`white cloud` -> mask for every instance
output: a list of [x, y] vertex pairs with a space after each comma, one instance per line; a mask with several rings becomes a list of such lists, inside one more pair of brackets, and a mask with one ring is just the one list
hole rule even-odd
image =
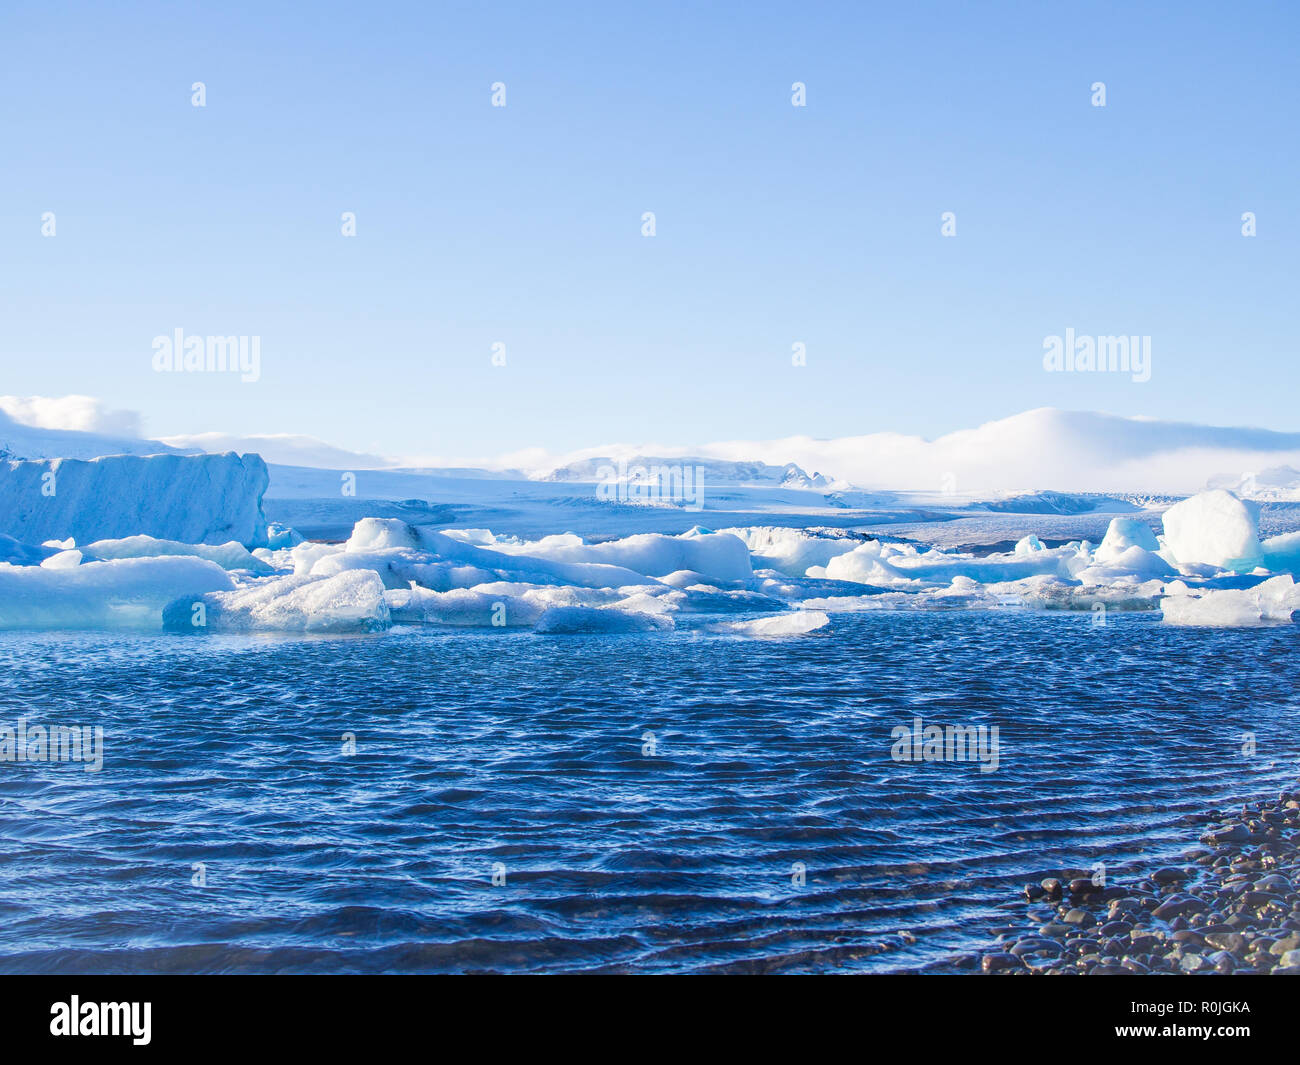
[[100, 399], [86, 395], [69, 395], [60, 397], [27, 396], [0, 396], [0, 410], [18, 424], [42, 429], [83, 431], [102, 435], [135, 438], [141, 436], [141, 419], [138, 412], [108, 409]]

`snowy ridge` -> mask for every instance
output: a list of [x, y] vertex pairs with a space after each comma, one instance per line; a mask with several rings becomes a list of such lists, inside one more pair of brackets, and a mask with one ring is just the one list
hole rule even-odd
[[655, 470], [693, 468], [706, 485], [755, 485], [818, 490], [830, 490], [835, 481], [819, 473], [809, 474], [794, 463], [775, 465], [754, 461], [728, 461], [697, 456], [668, 457], [634, 454], [620, 457], [600, 456], [573, 461], [536, 478], [543, 481], [593, 483], [609, 478], [637, 484], [653, 479]]

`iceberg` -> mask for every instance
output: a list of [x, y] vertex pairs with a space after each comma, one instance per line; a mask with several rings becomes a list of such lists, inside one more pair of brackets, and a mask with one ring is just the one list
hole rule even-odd
[[1263, 563], [1263, 557], [1258, 537], [1258, 505], [1244, 501], [1228, 490], [1216, 489], [1195, 495], [1172, 506], [1163, 514], [1164, 542], [1167, 552], [1182, 569], [1205, 566], [1247, 573]]
[[1300, 532], [1289, 532], [1264, 540], [1261, 545], [1264, 567], [1273, 572], [1300, 575]]
[[793, 612], [747, 621], [735, 621], [718, 623], [708, 627], [711, 632], [770, 638], [802, 635], [819, 630], [830, 624], [827, 613], [811, 610], [799, 610]]
[[240, 456], [232, 452], [220, 455], [117, 455], [92, 459], [0, 460], [0, 533], [31, 543], [72, 537], [79, 543], [143, 535], [190, 544], [222, 544], [233, 541], [252, 548], [267, 545], [267, 525], [261, 503], [268, 484], [268, 471], [262, 459], [254, 454]]
[[161, 629], [165, 606], [180, 596], [198, 596], [230, 589], [235, 585], [229, 573], [210, 560], [183, 556], [137, 558], [67, 565], [75, 551], [60, 552], [67, 560], [54, 565], [20, 566], [0, 564], [0, 629]]
[[253, 555], [242, 545], [234, 541], [218, 545], [190, 544], [143, 535], [139, 535], [118, 539], [96, 541], [82, 548], [85, 554], [100, 560], [168, 556], [192, 556], [207, 559], [230, 571], [247, 571], [256, 575], [270, 575], [273, 571], [271, 566]]
[[1166, 593], [1160, 604], [1165, 624], [1185, 626], [1244, 627], [1284, 624], [1291, 621], [1293, 612], [1300, 607], [1300, 592], [1290, 575], [1279, 575], [1248, 589], [1193, 589], [1180, 580], [1172, 582], [1164, 588]]
[[828, 530], [825, 534], [811, 530], [764, 526], [719, 530], [740, 537], [753, 557], [752, 563], [759, 568], [770, 569], [790, 577], [803, 577], [811, 566], [827, 567], [833, 558], [847, 553], [862, 545], [864, 541], [837, 530]]
[[1135, 547], [1154, 554], [1161, 548], [1154, 532], [1147, 524], [1136, 518], [1118, 517], [1112, 519], [1101, 543], [1094, 554], [1097, 562], [1108, 562], [1121, 556], [1130, 549]]
[[267, 579], [235, 589], [177, 598], [168, 603], [162, 614], [163, 628], [176, 633], [232, 632], [336, 633], [369, 633], [389, 628], [390, 614], [379, 575], [368, 571], [348, 571], [333, 577], [287, 576]]
[[465, 627], [499, 628], [508, 627], [533, 627], [547, 607], [524, 596], [499, 595], [479, 590], [457, 589], [446, 591], [433, 591], [416, 586], [405, 590], [389, 590], [384, 593], [393, 621], [400, 623], [418, 623]]

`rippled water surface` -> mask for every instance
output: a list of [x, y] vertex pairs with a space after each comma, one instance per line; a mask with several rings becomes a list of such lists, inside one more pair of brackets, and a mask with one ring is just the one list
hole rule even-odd
[[[761, 642], [687, 631], [641, 636], [570, 636], [406, 630], [375, 638], [300, 640], [13, 633], [0, 636], [0, 724], [103, 725], [105, 766], [0, 763], [0, 969], [8, 971], [789, 971], [945, 968], [1007, 920], [1024, 879], [1104, 860], [1109, 870], [1179, 851], [1197, 836], [1193, 814], [1294, 781], [1300, 723], [1296, 628], [1223, 631], [1161, 628], [1155, 616], [1119, 616], [1096, 628], [1087, 617], [1009, 611], [838, 615], [827, 633]], [[1000, 767], [989, 774], [972, 762], [911, 765], [891, 761], [891, 729], [921, 715], [926, 723], [999, 725]], [[1244, 732], [1255, 734], [1255, 754], [1243, 754]]]

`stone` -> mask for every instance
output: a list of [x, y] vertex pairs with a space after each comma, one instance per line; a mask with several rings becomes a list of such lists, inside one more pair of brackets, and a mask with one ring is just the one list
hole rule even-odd
[[1153, 916], [1163, 920], [1202, 912], [1208, 908], [1206, 903], [1192, 896], [1186, 895], [1172, 895], [1154, 909]]
[[1231, 954], [1241, 953], [1245, 946], [1245, 940], [1241, 934], [1233, 932], [1211, 932], [1204, 937], [1206, 942], [1211, 946]]

